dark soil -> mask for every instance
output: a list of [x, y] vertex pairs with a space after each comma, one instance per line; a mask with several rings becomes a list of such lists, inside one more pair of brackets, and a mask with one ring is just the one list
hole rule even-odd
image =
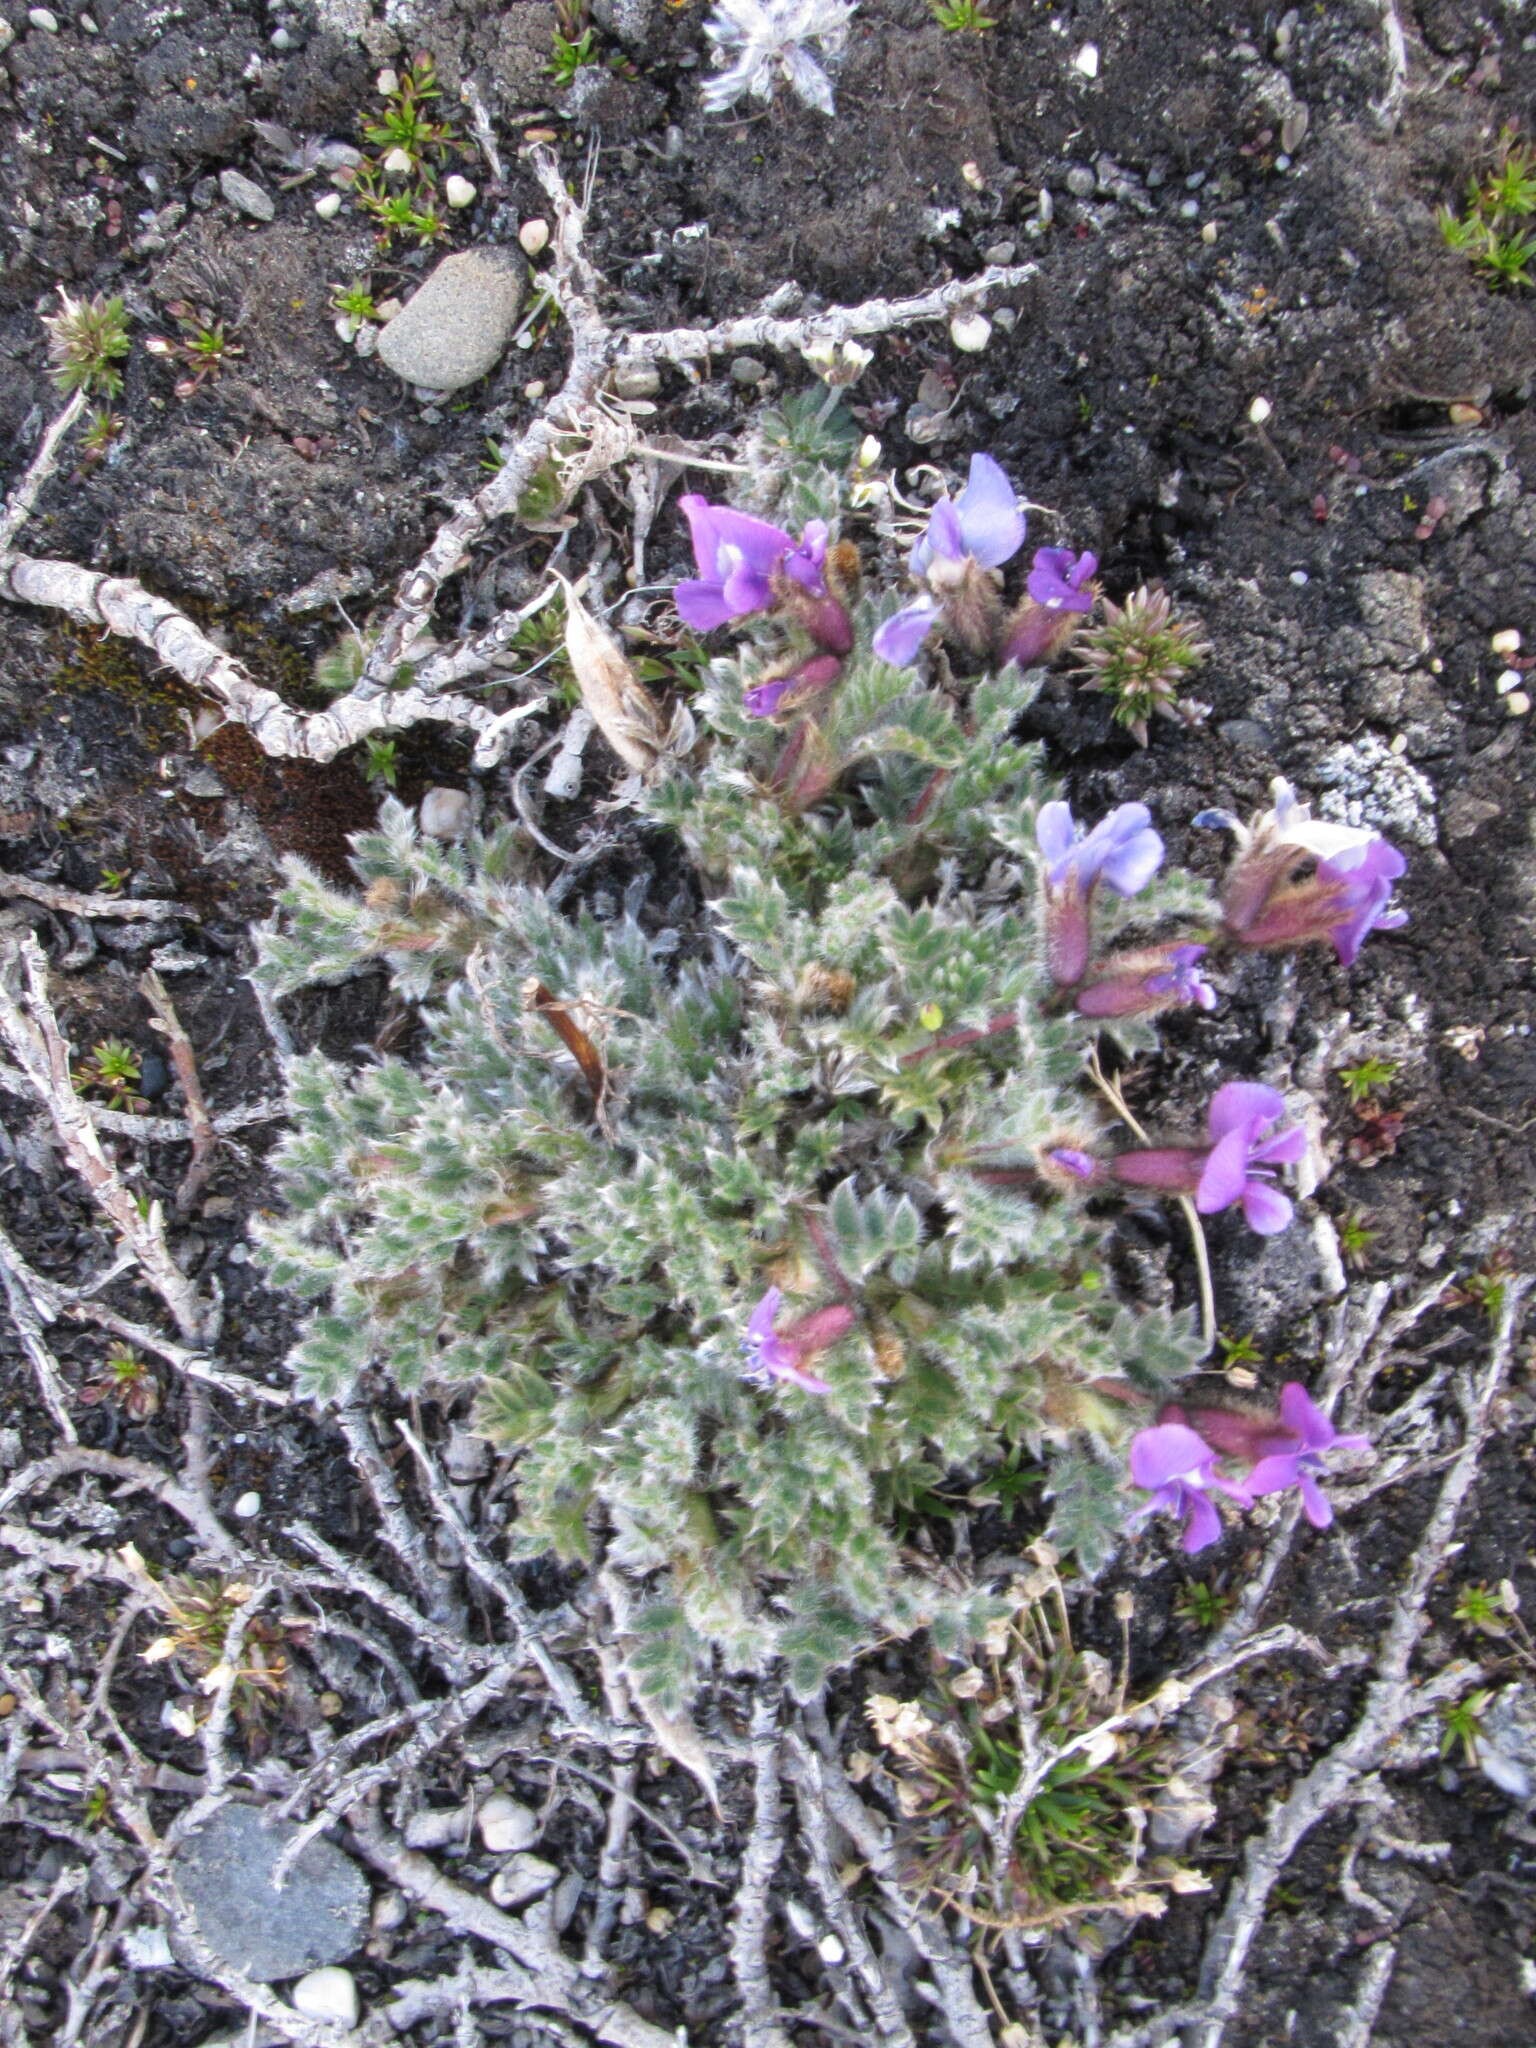
[[[788, 280], [819, 301], [895, 294], [1014, 259], [1037, 265], [980, 356], [959, 356], [937, 324], [880, 342], [854, 407], [900, 469], [989, 449], [1033, 502], [1032, 539], [1095, 549], [1110, 597], [1161, 577], [1216, 648], [1197, 685], [1214, 708], [1204, 727], [1161, 726], [1143, 751], [1110, 724], [1104, 701], [1056, 680], [1031, 717], [1083, 809], [1144, 797], [1180, 858], [1214, 873], [1219, 849], [1181, 824], [1205, 805], [1257, 809], [1273, 775], [1387, 833], [1409, 853], [1406, 930], [1373, 939], [1347, 977], [1322, 956], [1260, 967], [1208, 1023], [1170, 1030], [1158, 1094], [1194, 1102], [1211, 1063], [1309, 1089], [1323, 1107], [1333, 1168], [1314, 1206], [1371, 1232], [1355, 1284], [1531, 1256], [1536, 1247], [1533, 752], [1489, 637], [1514, 627], [1536, 648], [1536, 324], [1530, 292], [1489, 293], [1433, 221], [1536, 105], [1536, 24], [1519, 0], [1402, 0], [1408, 85], [1395, 100], [1379, 0], [1291, 11], [1212, 0], [992, 0], [991, 34], [944, 33], [924, 0], [863, 0], [829, 122], [784, 97], [734, 119], [698, 109], [701, 5], [608, 0], [595, 66], [562, 98], [547, 77], [554, 7], [323, 0], [320, 8], [107, 0], [39, 29], [19, 0], [0, 2], [0, 425], [9, 479], [56, 408], [40, 321], [59, 287], [124, 296], [141, 340], [186, 296], [228, 321], [243, 352], [184, 400], [168, 366], [135, 347], [107, 459], [56, 476], [20, 544], [140, 579], [214, 629], [263, 681], [311, 704], [313, 659], [388, 598], [450, 501], [479, 485], [487, 438], [515, 431], [564, 366], [563, 333], [543, 333], [462, 400], [428, 407], [334, 332], [333, 290], [368, 275], [376, 297], [405, 296], [436, 253], [381, 253], [357, 212], [317, 218], [318, 182], [286, 188], [252, 121], [354, 142], [380, 65], [430, 51], [450, 96], [474, 84], [508, 163], [504, 190], [465, 142], [479, 197], [452, 240], [509, 243], [540, 202], [516, 151], [529, 130], [555, 129], [574, 177], [598, 142], [591, 248], [620, 322], [656, 328], [741, 313]], [[87, 892], [110, 881], [187, 906], [168, 926], [85, 924], [21, 901], [0, 914], [36, 928], [55, 963], [60, 1016], [78, 1050], [111, 1035], [153, 1047], [135, 977], [158, 949], [178, 949], [174, 990], [216, 1112], [277, 1090], [277, 1070], [243, 975], [284, 853], [344, 880], [347, 836], [371, 823], [382, 787], [355, 758], [324, 769], [271, 761], [229, 727], [194, 745], [192, 693], [97, 636], [12, 608], [0, 652], [0, 868]], [[1536, 1840], [1475, 1771], [1432, 1764], [1403, 1779], [1395, 1826], [1447, 1851], [1376, 1876], [1401, 1950], [1376, 2042], [1536, 2043], [1527, 1979]], [[1332, 2043], [1360, 1955], [1382, 1928], [1337, 1891], [1347, 1816], [1309, 1841], [1264, 1932], [1233, 2048]], [[615, 1944], [633, 2004], [703, 2041], [732, 2039], [722, 1894], [688, 1888], [660, 1847], [654, 1883]], [[1358, 1687], [1269, 1674], [1239, 1688], [1256, 1730], [1223, 1779], [1205, 1861], [1218, 1885], [1271, 1800], [1345, 1727]], [[1424, 1479], [1372, 1500], [1366, 1522], [1302, 1546], [1275, 1608], [1334, 1647], [1370, 1637], [1431, 1497]], [[214, 1500], [222, 1513], [248, 1488], [366, 1557], [370, 1538], [327, 1423], [220, 1411]], [[1235, 1226], [1212, 1233], [1225, 1330], [1252, 1335], [1277, 1380], [1312, 1355], [1311, 1313], [1337, 1283], [1336, 1240], [1309, 1230], [1261, 1246]], [[230, 1150], [177, 1245], [191, 1269], [219, 1275], [243, 1369], [279, 1376], [287, 1326], [245, 1262], [244, 1219], [264, 1198], [261, 1125]], [[11, 1096], [0, 1179], [7, 1229], [43, 1272], [72, 1279], [108, 1259], [107, 1234]], [[1511, 1577], [1536, 1602], [1529, 1385], [1520, 1385], [1464, 1526], [1457, 1582]], [[1186, 1899], [1106, 1966], [1127, 2015], [1186, 1996], [1212, 1904]], [[777, 362], [749, 389], [720, 361], [700, 383], [668, 370], [651, 430], [727, 446], [757, 396], [799, 386], [800, 366]], [[445, 639], [528, 593], [549, 540], [518, 528], [443, 596]], [[292, 1007], [300, 1041], [367, 1046], [401, 1027], [367, 977]], [[1138, 1581], [1138, 1659], [1152, 1677], [1191, 1650], [1181, 1561]], [[188, 1975], [143, 1974], [144, 2048], [212, 2039], [219, 2010]], [[114, 1622], [89, 1586], [8, 1637], [28, 1660], [62, 1634], [87, 1669]], [[133, 1425], [107, 1404], [81, 1413], [81, 1440], [175, 1466], [180, 1415]], [[1, 1337], [10, 1463], [52, 1446], [29, 1368]], [[9, 2044], [53, 2039], [68, 1956], [42, 1944]], [[465, 746], [419, 732], [399, 745], [399, 793], [467, 781]], [[1337, 1071], [1367, 1056], [1395, 1061], [1387, 1129], [1351, 1110]], [[165, 1683], [138, 1670], [118, 1688], [133, 1734], [159, 1755]], [[364, 2001], [437, 1953], [408, 1934], [376, 1939]], [[925, 372], [954, 393], [950, 433], [935, 446], [905, 436]], [[276, 196], [270, 225], [235, 215], [216, 181], [232, 165]], [[581, 887], [618, 899], [653, 850], [625, 841]], [[602, 1831], [599, 1806], [566, 1814], [560, 1852], [590, 1869]], [[112, 1535], [174, 1560], [172, 1526], [141, 1506]], [[658, 582], [684, 569], [682, 523], [664, 508], [650, 546]], [[677, 1773], [649, 1793], [705, 1839], [710, 1819]], [[35, 1880], [40, 1837], [9, 1832], [0, 1882]], [[172, 1191], [185, 1154], [148, 1146], [143, 1186]], [[87, 1376], [100, 1344], [79, 1330], [57, 1342], [66, 1375]], [[1445, 1600], [1431, 1644], [1440, 1660], [1472, 1653]], [[549, 827], [564, 844], [592, 829], [593, 790]], [[1434, 1328], [1472, 1370], [1476, 1312]], [[630, 514], [615, 482], [572, 547]], [[723, 1862], [744, 1840], [749, 1796], [736, 1788]], [[508, 770], [477, 788], [486, 812], [509, 810]], [[1071, 60], [1090, 41], [1100, 56], [1091, 81]]]

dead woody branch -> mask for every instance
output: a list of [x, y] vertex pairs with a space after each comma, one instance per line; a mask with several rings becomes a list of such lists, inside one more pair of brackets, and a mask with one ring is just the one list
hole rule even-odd
[[48, 997], [46, 960], [35, 938], [28, 934], [10, 959], [19, 961], [27, 993], [19, 1000], [0, 973], [0, 1033], [51, 1116], [64, 1153], [174, 1319], [181, 1339], [190, 1347], [206, 1342], [217, 1313], [177, 1264], [166, 1241], [163, 1218], [157, 1201], [143, 1211], [105, 1152], [90, 1117], [74, 1089], [68, 1051]]
[[[467, 647], [426, 656], [410, 689], [390, 688], [409, 647], [429, 627], [442, 585], [466, 566], [476, 543], [493, 523], [514, 512], [535, 475], [549, 460], [559, 460], [568, 489], [605, 471], [636, 450], [634, 429], [603, 401], [603, 381], [616, 362], [693, 362], [722, 351], [757, 346], [793, 353], [822, 342], [905, 330], [1023, 285], [1036, 274], [1034, 265], [996, 266], [921, 295], [832, 308], [793, 319], [755, 314], [709, 327], [623, 334], [609, 326], [598, 307], [599, 280], [584, 250], [585, 211], [568, 191], [553, 152], [536, 146], [527, 159], [555, 214], [550, 286], [573, 341], [565, 380], [522, 434], [505, 448], [501, 468], [478, 492], [456, 504], [414, 567], [406, 574], [354, 688], [323, 711], [298, 712], [251, 676], [173, 605], [132, 580], [11, 551], [9, 543], [30, 512], [78, 406], [60, 414], [12, 501], [13, 515], [0, 525], [0, 596], [55, 611], [134, 640], [219, 705], [267, 754], [324, 763], [376, 733], [437, 721], [476, 734], [475, 767], [486, 768], [501, 760], [514, 725], [538, 707], [522, 704], [502, 713], [442, 690], [445, 683], [486, 667], [482, 634]], [[494, 629], [487, 642], [492, 655], [499, 644]]]

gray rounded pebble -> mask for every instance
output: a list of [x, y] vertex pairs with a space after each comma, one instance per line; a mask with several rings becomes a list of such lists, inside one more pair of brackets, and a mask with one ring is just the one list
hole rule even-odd
[[737, 383], [748, 386], [754, 385], [762, 381], [767, 374], [767, 366], [758, 359], [750, 356], [740, 356], [733, 360], [730, 367], [731, 378]]
[[1074, 196], [1080, 198], [1090, 198], [1095, 192], [1097, 180], [1094, 171], [1086, 166], [1073, 164], [1066, 173], [1065, 181], [1068, 191]]
[[271, 222], [275, 217], [275, 201], [263, 188], [237, 170], [228, 167], [219, 173], [219, 188], [226, 202], [238, 211], [262, 222]]
[[661, 390], [662, 378], [655, 365], [647, 362], [636, 362], [618, 365], [612, 374], [611, 383], [615, 395], [622, 399], [649, 399]]
[[382, 328], [378, 340], [378, 357], [406, 383], [443, 393], [456, 391], [474, 383], [492, 369], [507, 347], [522, 297], [524, 262], [512, 252], [495, 248], [475, 248], [443, 258], [402, 310]]
[[216, 1811], [177, 1851], [173, 1866], [174, 1878], [202, 1937], [219, 1956], [258, 1983], [287, 1979], [352, 1956], [364, 1940], [370, 1896], [366, 1878], [352, 1861], [322, 1838], [307, 1844], [279, 1891], [272, 1886], [271, 1873], [281, 1852], [299, 1831], [291, 1825], [265, 1826], [257, 1808], [233, 1803]]

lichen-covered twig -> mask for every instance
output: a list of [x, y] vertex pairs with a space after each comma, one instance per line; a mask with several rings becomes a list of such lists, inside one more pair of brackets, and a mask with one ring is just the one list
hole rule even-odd
[[928, 292], [899, 299], [873, 299], [852, 307], [832, 307], [813, 314], [788, 319], [764, 314], [744, 316], [705, 328], [681, 328], [651, 333], [631, 333], [621, 337], [619, 361], [696, 361], [722, 353], [762, 346], [780, 352], [799, 352], [816, 344], [897, 331], [971, 306], [993, 292], [1018, 288], [1038, 275], [1035, 264], [989, 267], [973, 279], [954, 281]]
[[59, 913], [89, 918], [132, 920], [161, 920], [192, 915], [187, 907], [169, 900], [82, 893], [20, 875], [0, 873], [0, 896], [17, 897], [30, 900]]
[[517, 1918], [443, 1876], [429, 1858], [395, 1840], [372, 1812], [356, 1817], [353, 1836], [365, 1858], [423, 1910], [439, 1914], [455, 1931], [481, 1939], [528, 1974], [527, 2004], [567, 2014], [611, 2048], [679, 2048], [681, 2034], [653, 2025], [621, 2001], [607, 2000], [560, 1948], [551, 1923], [534, 1912]]
[[57, 1313], [52, 1286], [32, 1271], [0, 1229], [0, 1278], [13, 1322], [35, 1374], [45, 1404], [61, 1436], [69, 1443], [76, 1443], [78, 1434], [67, 1406], [67, 1389], [47, 1344], [44, 1329]]
[[86, 404], [86, 391], [82, 388], [75, 391], [61, 411], [50, 424], [26, 473], [8, 496], [0, 516], [0, 557], [9, 548], [17, 533], [30, 517], [42, 486], [53, 473], [64, 438], [80, 416]]
[[206, 1339], [216, 1312], [174, 1260], [167, 1244], [158, 1202], [142, 1210], [102, 1148], [97, 1132], [72, 1083], [68, 1051], [47, 995], [45, 957], [35, 939], [28, 933], [17, 948], [26, 988], [25, 1009], [0, 974], [0, 1030], [24, 1073], [49, 1111], [66, 1157], [115, 1228], [170, 1312], [184, 1342], [193, 1347]]
[[754, 1804], [752, 1828], [745, 1850], [732, 1913], [731, 1962], [742, 2000], [741, 2025], [745, 2048], [788, 2048], [788, 2040], [776, 2017], [778, 2003], [773, 1992], [766, 1961], [766, 1941], [770, 1920], [769, 1890], [783, 1854], [783, 1818], [781, 1813], [779, 1702], [777, 1688], [764, 1687], [755, 1699], [751, 1727], [754, 1770]]

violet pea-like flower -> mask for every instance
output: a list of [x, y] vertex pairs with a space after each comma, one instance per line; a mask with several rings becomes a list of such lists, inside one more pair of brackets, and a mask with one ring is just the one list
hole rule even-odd
[[1305, 1516], [1315, 1529], [1329, 1527], [1334, 1513], [1316, 1478], [1325, 1468], [1324, 1459], [1329, 1450], [1362, 1448], [1370, 1442], [1366, 1436], [1340, 1434], [1299, 1383], [1289, 1382], [1281, 1390], [1278, 1413], [1285, 1430], [1295, 1439], [1294, 1448], [1275, 1449], [1255, 1462], [1243, 1481], [1248, 1492], [1256, 1498], [1298, 1486]]
[[824, 521], [810, 521], [798, 543], [783, 529], [728, 507], [715, 506], [697, 494], [687, 494], [678, 501], [688, 519], [699, 577], [680, 581], [672, 592], [677, 609], [685, 624], [701, 632], [769, 608], [774, 602], [773, 579], [779, 573], [818, 597], [825, 594], [822, 567], [826, 555], [828, 532]]
[[1184, 1424], [1166, 1422], [1138, 1432], [1130, 1444], [1129, 1467], [1134, 1483], [1152, 1494], [1131, 1519], [1137, 1520], [1162, 1509], [1185, 1519], [1182, 1546], [1187, 1553], [1194, 1554], [1219, 1539], [1222, 1526], [1209, 1490], [1219, 1489], [1244, 1508], [1252, 1504], [1248, 1487], [1221, 1477], [1216, 1470], [1217, 1454], [1196, 1431]]
[[1198, 943], [1179, 943], [1115, 955], [1094, 963], [1092, 977], [1075, 992], [1074, 1007], [1078, 1014], [1093, 1018], [1148, 1016], [1178, 1005], [1190, 1005], [1208, 1011], [1216, 1006], [1216, 991], [1200, 972], [1198, 964], [1209, 949]]
[[1046, 905], [1046, 952], [1048, 968], [1058, 987], [1075, 987], [1087, 970], [1091, 949], [1091, 905], [1094, 892], [1101, 884], [1123, 897], [1135, 895], [1151, 881], [1161, 863], [1164, 849], [1146, 806], [1135, 803], [1120, 805], [1085, 835], [1075, 822], [1069, 804], [1058, 800], [1043, 804], [1036, 819], [1036, 839], [1042, 856]]
[[962, 604], [966, 592], [976, 588], [976, 571], [999, 568], [1017, 552], [1025, 539], [1026, 522], [1006, 475], [994, 458], [979, 452], [972, 456], [966, 485], [952, 501], [946, 494], [933, 506], [925, 532], [914, 547], [908, 564], [913, 577], [927, 584], [926, 593], [882, 623], [873, 637], [874, 653], [895, 667], [912, 663], [929, 631], [950, 607]]
[[1390, 908], [1394, 884], [1406, 872], [1406, 859], [1391, 843], [1377, 837], [1356, 852], [1320, 862], [1314, 880], [1335, 892], [1327, 933], [1341, 965], [1351, 966], [1370, 931], [1398, 929], [1408, 922], [1406, 911]]
[[1111, 1171], [1122, 1184], [1190, 1197], [1201, 1214], [1213, 1214], [1239, 1203], [1250, 1227], [1264, 1236], [1286, 1229], [1294, 1214], [1292, 1202], [1273, 1185], [1273, 1167], [1298, 1162], [1307, 1152], [1306, 1132], [1299, 1126], [1275, 1130], [1286, 1109], [1280, 1092], [1260, 1084], [1233, 1081], [1219, 1089], [1208, 1107], [1209, 1147], [1151, 1148], [1120, 1153], [1111, 1163]]
[[830, 1393], [830, 1384], [810, 1369], [806, 1361], [838, 1340], [851, 1328], [855, 1319], [851, 1309], [839, 1303], [811, 1313], [780, 1334], [774, 1326], [782, 1304], [782, 1291], [774, 1285], [767, 1290], [752, 1312], [741, 1344], [746, 1360], [741, 1376], [752, 1383], [765, 1386], [781, 1380], [813, 1394]]
[[1099, 560], [1091, 551], [1076, 555], [1067, 548], [1041, 548], [1034, 554], [1027, 584], [1029, 597], [1048, 610], [1086, 613], [1092, 609], [1094, 597], [1092, 588], [1085, 588], [1097, 570]]

